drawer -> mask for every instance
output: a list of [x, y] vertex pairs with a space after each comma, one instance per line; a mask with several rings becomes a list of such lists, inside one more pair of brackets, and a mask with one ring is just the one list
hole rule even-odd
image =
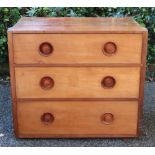
[[100, 101], [96, 101], [70, 102], [66, 101], [64, 102], [18, 102], [17, 107], [18, 105], [18, 110], [17, 114], [18, 120], [18, 130], [19, 136], [24, 137], [47, 137], [45, 136], [52, 137], [57, 137], [61, 136], [68, 137], [66, 136], [75, 137], [85, 136], [89, 137], [105, 136], [107, 135], [110, 136], [114, 136], [116, 137], [121, 135], [130, 136], [135, 136], [137, 133], [137, 119], [138, 105], [137, 101], [105, 101], [107, 102]]
[[138, 98], [139, 96], [140, 69], [139, 67], [16, 67], [15, 70], [16, 86], [16, 90], [17, 98]]
[[14, 62], [18, 64], [70, 64], [91, 63], [95, 64], [116, 63], [141, 63], [141, 57], [142, 35], [140, 34], [13, 34], [14, 52]]

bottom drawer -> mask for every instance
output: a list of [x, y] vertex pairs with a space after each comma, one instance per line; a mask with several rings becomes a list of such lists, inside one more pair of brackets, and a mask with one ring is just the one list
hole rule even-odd
[[97, 137], [133, 137], [137, 135], [137, 127], [138, 105], [138, 101], [67, 101], [59, 102], [51, 101], [43, 102], [39, 102], [18, 102], [17, 106], [18, 134], [19, 137], [31, 137], [29, 138], [38, 137]]

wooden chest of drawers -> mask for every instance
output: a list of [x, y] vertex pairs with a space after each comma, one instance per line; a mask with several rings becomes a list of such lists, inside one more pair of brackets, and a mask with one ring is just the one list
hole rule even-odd
[[8, 30], [10, 70], [11, 78], [11, 88], [12, 92], [14, 127], [16, 136], [22, 138], [36, 138], [69, 137], [135, 137], [139, 135], [141, 116], [143, 104], [143, 96], [145, 73], [145, 67], [147, 44], [147, 30], [139, 25], [131, 18], [39, 18], [22, 18], [16, 25]]

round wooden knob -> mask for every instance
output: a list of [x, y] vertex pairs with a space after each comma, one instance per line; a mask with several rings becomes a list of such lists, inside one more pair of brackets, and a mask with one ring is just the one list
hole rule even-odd
[[111, 56], [115, 54], [117, 50], [117, 47], [115, 43], [111, 42], [108, 42], [104, 44], [104, 46], [103, 51], [104, 55], [109, 56]]
[[45, 123], [49, 123], [48, 124], [53, 122], [54, 120], [54, 116], [50, 113], [44, 113], [41, 117], [41, 121]]
[[54, 80], [50, 77], [43, 77], [40, 81], [40, 85], [42, 89], [48, 90], [52, 88], [54, 85]]
[[47, 42], [43, 42], [45, 43], [40, 44], [39, 49], [41, 55], [45, 56], [49, 56], [53, 51], [53, 46], [49, 43]]
[[103, 122], [105, 124], [110, 124], [114, 121], [114, 117], [113, 114], [109, 113], [106, 113], [102, 115], [101, 118], [101, 122]]
[[105, 76], [101, 82], [102, 87], [106, 88], [110, 88], [114, 87], [116, 82], [114, 78], [110, 76], [106, 76], [106, 78]]

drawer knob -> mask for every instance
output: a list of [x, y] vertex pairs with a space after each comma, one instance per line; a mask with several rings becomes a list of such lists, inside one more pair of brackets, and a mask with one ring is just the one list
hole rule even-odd
[[40, 81], [40, 85], [42, 89], [48, 90], [52, 88], [53, 86], [54, 88], [54, 80], [50, 77], [43, 77]]
[[41, 117], [41, 121], [45, 123], [52, 123], [54, 120], [54, 116], [50, 113], [44, 113]]
[[103, 122], [105, 124], [110, 124], [114, 121], [114, 117], [113, 114], [109, 113], [106, 113], [102, 115], [101, 118], [101, 122]]
[[117, 47], [115, 43], [111, 42], [108, 42], [104, 44], [104, 46], [103, 51], [104, 55], [109, 56], [111, 56], [115, 54], [117, 50]]
[[49, 56], [53, 51], [53, 47], [50, 43], [46, 42], [44, 42], [40, 44], [39, 49], [41, 55], [45, 56]]
[[106, 76], [106, 78], [105, 76], [101, 82], [102, 87], [106, 88], [110, 88], [114, 87], [116, 82], [114, 78], [110, 76]]

